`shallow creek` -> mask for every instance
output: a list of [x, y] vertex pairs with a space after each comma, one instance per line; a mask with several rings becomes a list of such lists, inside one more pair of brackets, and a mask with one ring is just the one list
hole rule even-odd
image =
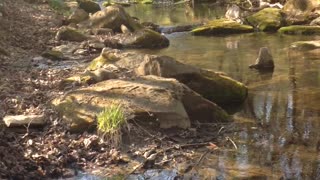
[[[234, 121], [231, 131], [228, 135], [235, 143], [237, 147], [222, 148], [219, 152], [208, 155], [202, 164], [202, 178], [233, 179], [233, 178], [248, 179], [320, 179], [320, 68], [320, 53], [298, 52], [289, 48], [291, 43], [300, 40], [312, 40], [320, 38], [313, 36], [287, 36], [276, 34], [255, 33], [218, 37], [198, 37], [192, 36], [188, 33], [174, 33], [166, 35], [170, 40], [170, 47], [162, 50], [141, 50], [142, 52], [172, 56], [182, 62], [204, 68], [224, 72], [233, 78], [245, 83], [249, 88], [249, 97], [243, 105], [232, 112]], [[164, 26], [181, 24], [196, 23], [221, 16], [222, 8], [216, 8], [200, 5], [193, 10], [181, 6], [166, 8], [149, 5], [136, 5], [127, 8], [127, 12], [143, 21], [150, 21]], [[273, 73], [259, 72], [249, 69], [248, 65], [253, 63], [258, 54], [259, 47], [268, 46], [275, 60], [275, 68]]]

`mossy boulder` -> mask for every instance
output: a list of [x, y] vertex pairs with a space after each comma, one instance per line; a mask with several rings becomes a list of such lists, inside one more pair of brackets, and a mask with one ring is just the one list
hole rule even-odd
[[47, 51], [46, 51], [42, 53], [42, 57], [43, 57], [53, 60], [63, 60], [64, 58], [64, 56], [62, 52], [53, 50], [49, 50]]
[[133, 32], [137, 30], [142, 29], [143, 26], [137, 22], [127, 13], [125, 11], [123, 7], [118, 5], [112, 5], [107, 7], [103, 10], [96, 13], [91, 16], [90, 19], [89, 26], [92, 28], [109, 28], [116, 32], [121, 32], [121, 25], [125, 25], [131, 32]]
[[280, 28], [278, 31], [279, 33], [293, 35], [311, 35], [320, 34], [320, 26], [312, 26], [296, 25], [291, 25], [293, 26], [288, 26]]
[[300, 50], [304, 50], [308, 51], [310, 50], [319, 49], [320, 47], [320, 41], [298, 41], [293, 43], [292, 43], [290, 47], [296, 49]]
[[87, 36], [80, 32], [75, 29], [68, 27], [63, 27], [61, 28], [60, 28], [56, 35], [56, 39], [59, 40], [71, 41], [80, 42], [87, 40], [88, 38]]
[[127, 120], [133, 119], [143, 121], [149, 124], [152, 123], [162, 128], [188, 128], [194, 122], [212, 123], [217, 122], [226, 122], [230, 121], [229, 115], [225, 111], [215, 104], [205, 99], [184, 85], [173, 79], [169, 79], [152, 76], [138, 77], [140, 78], [117, 80], [110, 80], [101, 82], [89, 87], [83, 88], [69, 92], [64, 97], [58, 98], [52, 101], [52, 105], [56, 108], [70, 128], [70, 132], [82, 132], [90, 129], [94, 127], [97, 115], [106, 107], [114, 103], [119, 104], [123, 107]]
[[281, 26], [282, 22], [282, 19], [281, 10], [276, 8], [266, 8], [252, 15], [247, 17], [246, 19], [249, 23], [250, 24], [257, 28], [261, 31], [274, 31], [278, 30]]
[[79, 7], [80, 8], [87, 12], [88, 13], [95, 13], [101, 10], [101, 9], [98, 3], [95, 2], [91, 0], [77, 0]]
[[86, 20], [89, 19], [89, 14], [85, 11], [82, 9], [79, 8], [75, 10], [68, 18], [68, 23], [74, 23], [76, 24]]
[[169, 40], [164, 36], [159, 33], [154, 31], [150, 29], [141, 29], [131, 34], [124, 38], [122, 38], [121, 44], [123, 47], [136, 48], [149, 48], [151, 49], [168, 47], [169, 45]]
[[249, 33], [254, 31], [253, 26], [243, 25], [235, 21], [226, 19], [217, 19], [219, 20], [214, 20], [205, 25], [199, 27], [192, 30], [191, 33], [194, 35], [225, 35], [230, 34], [245, 33]]
[[[99, 56], [93, 60], [91, 62], [87, 68], [88, 70], [93, 71], [98, 69], [102, 67], [107, 64], [116, 62], [117, 61], [121, 59], [116, 55], [116, 52], [112, 51], [111, 52], [109, 48], [104, 48]], [[117, 51], [116, 49], [115, 51]]]

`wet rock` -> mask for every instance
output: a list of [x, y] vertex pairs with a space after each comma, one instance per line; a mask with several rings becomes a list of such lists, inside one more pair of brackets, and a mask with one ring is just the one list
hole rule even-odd
[[320, 41], [298, 41], [293, 43], [292, 43], [290, 47], [293, 48], [300, 50], [310, 50], [319, 49], [320, 47]]
[[286, 23], [290, 25], [295, 24], [306, 24], [311, 21], [316, 14], [313, 12], [315, 8], [319, 7], [320, 2], [317, 0], [288, 0], [285, 4], [282, 11], [285, 15], [286, 21]]
[[147, 76], [132, 79], [110, 80], [101, 82], [89, 87], [76, 90], [70, 92], [61, 98], [53, 100], [52, 103], [63, 116], [65, 121], [69, 124], [71, 132], [82, 132], [94, 126], [95, 119], [96, 115], [106, 107], [113, 103], [120, 103], [124, 108], [127, 115], [128, 119], [134, 118], [147, 123], [152, 122], [158, 122], [160, 128], [171, 128], [173, 127], [186, 128], [190, 127], [191, 122], [199, 121], [200, 122], [225, 122], [229, 120], [227, 113], [215, 104], [205, 99], [184, 85], [173, 79], [167, 79], [154, 76]]
[[58, 40], [70, 41], [74, 41], [79, 42], [87, 40], [88, 38], [87, 36], [80, 32], [75, 29], [68, 27], [62, 27], [62, 29], [61, 27], [57, 33], [55, 38]]
[[42, 57], [53, 60], [63, 60], [64, 58], [64, 56], [62, 52], [53, 50], [50, 50], [46, 51], [42, 53]]
[[247, 87], [241, 83], [223, 75], [211, 71], [205, 70], [181, 63], [170, 57], [135, 53], [126, 53], [119, 50], [113, 50], [105, 48], [100, 56], [105, 58], [100, 58], [96, 59], [89, 65], [88, 69], [95, 70], [100, 68], [107, 64], [113, 63], [120, 68], [126, 69], [129, 71], [134, 71], [136, 76], [150, 75], [154, 75], [169, 78], [174, 78], [185, 84], [190, 88], [211, 101], [220, 104], [239, 103], [245, 101], [247, 94]]
[[246, 19], [249, 23], [250, 24], [257, 28], [261, 31], [276, 31], [281, 27], [282, 23], [282, 19], [281, 10], [276, 8], [266, 8], [252, 15], [247, 17]]
[[217, 19], [219, 20], [214, 20], [203, 26], [197, 28], [191, 31], [192, 34], [195, 35], [225, 35], [230, 34], [245, 33], [249, 33], [254, 31], [253, 26], [243, 25], [235, 21], [224, 19]]
[[95, 13], [101, 10], [100, 6], [98, 6], [100, 5], [91, 0], [77, 0], [79, 7], [80, 8], [87, 12], [88, 13]]
[[142, 28], [143, 26], [137, 22], [127, 13], [125, 11], [123, 7], [114, 5], [115, 6], [109, 6], [105, 8], [105, 9], [94, 14], [90, 17], [89, 25], [88, 26], [92, 28], [109, 28], [116, 32], [121, 32], [121, 25], [124, 25], [132, 32]]
[[279, 33], [293, 35], [313, 35], [320, 34], [320, 26], [311, 26], [297, 25], [293, 25], [291, 26], [283, 27], [278, 30]]
[[45, 125], [46, 122], [45, 121], [44, 115], [8, 115], [4, 117], [3, 120], [7, 127], [37, 127]]
[[104, 41], [106, 46], [108, 47], [135, 48], [150, 48], [148, 49], [164, 48], [169, 46], [169, 40], [164, 36], [160, 34], [159, 33], [149, 29], [142, 29], [132, 33], [120, 34], [116, 35], [112, 37], [109, 37]]
[[258, 58], [256, 60], [255, 64], [249, 66], [250, 68], [263, 69], [273, 69], [274, 67], [274, 63], [272, 55], [270, 53], [268, 48], [266, 47], [262, 47], [261, 49], [260, 47]]
[[68, 17], [68, 21], [69, 23], [73, 23], [77, 24], [85, 20], [89, 19], [89, 14], [85, 11], [82, 9], [77, 9]]

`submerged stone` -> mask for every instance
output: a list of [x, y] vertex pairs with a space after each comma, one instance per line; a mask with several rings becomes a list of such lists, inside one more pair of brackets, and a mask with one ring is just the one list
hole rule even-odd
[[121, 104], [124, 109], [128, 121], [133, 118], [149, 123], [156, 123], [161, 128], [171, 128], [175, 127], [182, 128], [188, 128], [192, 122], [198, 121], [201, 122], [224, 122], [229, 121], [229, 117], [227, 113], [218, 106], [202, 97], [184, 85], [173, 79], [168, 79], [152, 76], [147, 76], [132, 79], [110, 80], [101, 82], [89, 87], [76, 90], [70, 92], [63, 97], [53, 100], [52, 103], [63, 116], [65, 121], [69, 124], [71, 132], [82, 132], [89, 129], [94, 126], [96, 119], [96, 115], [106, 107], [113, 103]]
[[252, 26], [244, 25], [232, 20], [222, 19], [217, 19], [219, 20], [214, 20], [205, 25], [202, 26], [194, 29], [190, 32], [194, 35], [225, 35], [230, 34], [245, 33], [249, 33], [254, 31], [253, 27]]
[[278, 31], [279, 33], [293, 35], [309, 35], [320, 34], [320, 26], [312, 26], [296, 25], [291, 25], [293, 26], [288, 26], [280, 28]]
[[280, 28], [282, 23], [282, 19], [281, 10], [276, 8], [266, 8], [246, 18], [249, 23], [260, 30], [261, 31], [275, 31]]

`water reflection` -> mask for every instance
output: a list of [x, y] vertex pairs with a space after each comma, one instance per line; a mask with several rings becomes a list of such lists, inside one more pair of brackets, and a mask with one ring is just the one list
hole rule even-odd
[[[298, 52], [288, 49], [289, 45], [294, 41], [319, 39], [319, 37], [305, 36], [284, 36], [276, 34], [269, 34], [259, 33], [229, 36], [225, 37], [194, 37], [187, 33], [174, 33], [167, 36], [171, 43], [169, 48], [160, 50], [140, 50], [147, 53], [169, 55], [185, 63], [226, 73], [249, 86], [249, 96], [240, 111], [233, 115], [235, 120], [233, 132], [230, 136], [238, 146], [238, 150], [234, 150], [232, 145], [222, 148], [220, 152], [211, 155], [203, 164], [203, 168], [217, 169], [217, 179], [243, 178], [248, 179], [320, 179], [320, 138], [319, 134], [320, 124], [320, 60], [319, 51], [305, 52]], [[137, 10], [132, 7], [131, 12], [137, 17], [147, 21], [152, 21], [164, 25], [169, 25], [190, 22], [190, 17], [186, 16], [183, 8], [173, 10], [179, 17], [170, 17], [171, 9], [160, 9], [151, 11], [161, 11], [156, 16], [147, 12], [152, 10], [145, 9], [146, 13], [141, 14], [141, 10]], [[248, 65], [253, 63], [257, 57], [260, 47], [269, 47], [275, 61], [275, 68], [273, 72], [261, 72], [249, 69]], [[210, 7], [203, 11], [196, 8], [189, 14], [196, 19], [213, 18], [219, 13]]]

